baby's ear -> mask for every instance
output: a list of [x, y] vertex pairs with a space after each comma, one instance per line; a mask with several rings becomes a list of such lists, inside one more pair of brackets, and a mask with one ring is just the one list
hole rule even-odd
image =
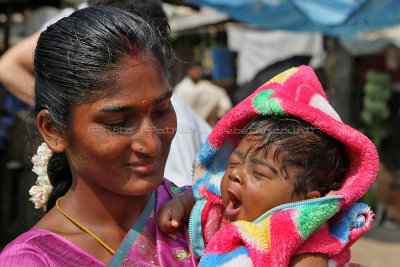
[[320, 192], [315, 190], [313, 191], [311, 191], [306, 194], [306, 199], [320, 198], [321, 196]]

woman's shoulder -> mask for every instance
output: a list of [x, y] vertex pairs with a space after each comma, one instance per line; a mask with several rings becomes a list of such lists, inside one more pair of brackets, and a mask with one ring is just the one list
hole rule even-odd
[[[71, 264], [73, 265], [89, 263], [92, 265], [96, 266], [96, 260], [88, 255], [78, 247], [67, 240], [49, 231], [41, 229], [31, 229], [16, 238], [4, 248], [0, 255], [0, 266], [63, 266]], [[102, 263], [97, 266], [104, 266]]]
[[46, 258], [45, 253], [42, 248], [42, 243], [46, 240], [48, 236], [48, 232], [44, 230], [36, 229], [32, 229], [24, 233], [19, 236], [6, 246], [2, 251], [0, 255], [0, 266], [27, 266], [27, 264], [34, 266], [45, 266], [49, 265]]
[[40, 246], [44, 241], [49, 239], [49, 238], [54, 234], [46, 230], [38, 229], [32, 229], [22, 234], [16, 238], [4, 248], [1, 254], [2, 256], [4, 252], [9, 252], [7, 251], [11, 248], [34, 248], [32, 249], [40, 248]]

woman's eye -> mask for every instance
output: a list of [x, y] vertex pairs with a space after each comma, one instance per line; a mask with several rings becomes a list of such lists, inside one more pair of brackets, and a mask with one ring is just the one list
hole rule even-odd
[[168, 113], [172, 111], [171, 106], [172, 108], [172, 104], [171, 101], [168, 101], [164, 106], [160, 106], [158, 110], [157, 108], [153, 113], [155, 115], [160, 115]]
[[126, 122], [124, 119], [123, 121], [117, 122], [107, 123], [103, 123], [103, 125], [107, 128], [119, 128], [125, 126]]
[[126, 120], [122, 120], [124, 121], [116, 122], [109, 123], [109, 122], [106, 123], [102, 123], [106, 130], [111, 133], [123, 135], [130, 135], [134, 133], [135, 131], [135, 127], [134, 127]]

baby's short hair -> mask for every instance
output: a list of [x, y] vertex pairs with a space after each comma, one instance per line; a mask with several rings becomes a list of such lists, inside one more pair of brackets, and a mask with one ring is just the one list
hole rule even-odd
[[338, 190], [341, 186], [348, 168], [348, 162], [343, 143], [316, 128], [309, 123], [304, 121], [297, 117], [291, 116], [262, 116], [250, 122], [244, 129], [241, 139], [249, 134], [254, 137], [256, 142], [253, 146], [256, 152], [263, 150], [265, 156], [269, 147], [274, 144], [275, 150], [273, 160], [277, 160], [282, 152], [282, 162], [281, 169], [288, 176], [287, 166], [298, 166], [301, 170], [296, 178], [290, 177], [293, 180], [295, 189], [293, 193], [303, 194], [315, 190], [319, 191], [322, 197], [332, 190]]

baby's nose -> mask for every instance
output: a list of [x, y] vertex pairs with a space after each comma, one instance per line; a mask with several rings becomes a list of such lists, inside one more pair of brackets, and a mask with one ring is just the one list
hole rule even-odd
[[229, 173], [229, 179], [233, 182], [238, 183], [242, 185], [244, 182], [244, 174], [240, 167], [238, 167], [234, 169]]

